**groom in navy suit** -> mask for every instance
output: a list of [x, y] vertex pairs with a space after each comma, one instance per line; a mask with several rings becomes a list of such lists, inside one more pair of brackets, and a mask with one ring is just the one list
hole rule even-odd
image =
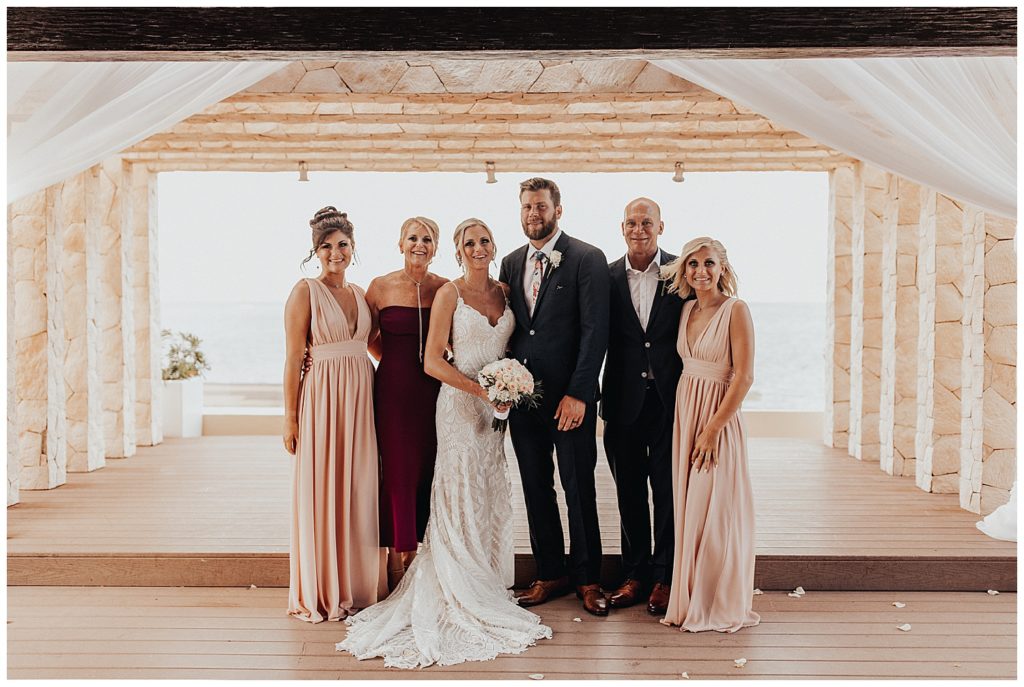
[[[609, 276], [605, 255], [597, 248], [563, 233], [557, 225], [562, 213], [559, 188], [552, 180], [533, 178], [520, 183], [521, 223], [529, 242], [503, 259], [499, 279], [509, 285], [516, 326], [510, 341], [511, 355], [525, 365], [542, 385], [543, 397], [538, 408], [512, 410], [509, 428], [523, 484], [532, 548], [539, 577], [519, 599], [520, 606], [533, 606], [570, 590], [570, 574], [585, 610], [595, 615], [608, 615], [608, 605], [599, 585], [601, 550], [595, 486], [598, 377], [608, 340]], [[554, 488], [553, 450], [567, 504], [570, 546], [569, 560], [566, 566], [564, 540]]]

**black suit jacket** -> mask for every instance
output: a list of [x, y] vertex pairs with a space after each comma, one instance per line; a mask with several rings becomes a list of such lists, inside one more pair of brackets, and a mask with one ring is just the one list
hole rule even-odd
[[548, 262], [532, 318], [522, 289], [527, 252], [534, 250], [529, 243], [503, 258], [499, 278], [509, 285], [511, 306], [517, 321], [510, 342], [511, 354], [528, 368], [537, 380], [542, 381], [541, 411], [552, 414], [565, 394], [590, 404], [597, 400], [600, 367], [607, 347], [609, 286], [606, 259], [600, 249], [569, 236], [563, 232], [553, 248], [561, 253], [560, 265], [556, 269]]
[[[610, 281], [610, 328], [608, 349], [602, 383], [604, 391], [601, 406], [601, 416], [605, 421], [620, 424], [629, 424], [636, 421], [643, 405], [648, 371], [653, 371], [655, 387], [665, 408], [674, 409], [676, 388], [682, 368], [682, 362], [676, 348], [681, 312], [684, 300], [676, 294], [667, 293], [667, 282], [658, 283], [645, 332], [632, 304], [625, 268], [626, 256], [608, 265]], [[661, 251], [661, 265], [667, 264], [677, 257]]]

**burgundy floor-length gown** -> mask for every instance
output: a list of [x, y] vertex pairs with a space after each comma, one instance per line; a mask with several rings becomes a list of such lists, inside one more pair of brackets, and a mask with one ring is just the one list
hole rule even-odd
[[[425, 532], [430, 510], [430, 492], [437, 446], [435, 422], [435, 411], [440, 382], [424, 373], [420, 347], [425, 343], [431, 309], [402, 306], [387, 306], [379, 314], [382, 355], [376, 372], [374, 397], [377, 435], [381, 464], [380, 511], [381, 546], [404, 551], [415, 551]], [[422, 338], [417, 317], [418, 313], [422, 320]]]
[[299, 433], [293, 466], [288, 613], [305, 621], [341, 620], [351, 612], [372, 605], [386, 594], [386, 576], [377, 523], [378, 465], [372, 401], [373, 367], [367, 353], [367, 342], [372, 319], [361, 289], [351, 285], [359, 309], [354, 335], [340, 305], [328, 288], [317, 279], [307, 279], [311, 302], [310, 344], [311, 366], [301, 382], [298, 410]]
[[699, 473], [690, 467], [689, 456], [696, 439], [719, 408], [733, 376], [729, 330], [735, 297], [723, 302], [690, 349], [686, 335], [687, 321], [696, 301], [686, 302], [680, 320], [677, 348], [684, 363], [677, 391], [673, 444], [673, 476], [675, 527], [675, 555], [670, 596], [665, 622], [693, 632], [711, 630], [730, 632], [758, 624], [760, 616], [752, 610], [755, 546], [754, 502], [748, 467], [745, 430], [741, 411], [737, 411], [724, 426], [718, 437], [718, 466]]

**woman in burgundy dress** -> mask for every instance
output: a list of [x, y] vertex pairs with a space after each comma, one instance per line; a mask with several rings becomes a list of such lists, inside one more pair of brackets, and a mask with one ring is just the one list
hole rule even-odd
[[366, 294], [366, 300], [379, 326], [379, 336], [369, 343], [370, 353], [379, 360], [374, 382], [374, 407], [381, 466], [379, 505], [381, 547], [388, 547], [388, 580], [391, 590], [395, 587], [414, 557], [425, 532], [429, 511], [430, 492], [436, 449], [435, 409], [440, 383], [423, 372], [423, 353], [434, 294], [448, 280], [429, 272], [428, 267], [436, 252], [439, 226], [426, 217], [415, 217], [404, 221], [398, 246], [404, 257], [404, 268], [372, 280]]

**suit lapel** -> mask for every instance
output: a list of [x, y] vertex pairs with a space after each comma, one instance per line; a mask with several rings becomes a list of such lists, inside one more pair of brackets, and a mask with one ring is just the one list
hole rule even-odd
[[[531, 320], [535, 319], [549, 285], [553, 279], [553, 273], [555, 269], [550, 260], [549, 260], [543, 277]], [[565, 254], [569, 241], [567, 234], [563, 232], [554, 246], [553, 251], [559, 251], [562, 255], [563, 263], [565, 259]]]
[[529, 243], [513, 252], [510, 257], [511, 263], [509, 278], [509, 284], [512, 306], [517, 321], [524, 322], [528, 320], [529, 308], [523, 290], [523, 271]]
[[[665, 297], [665, 292], [668, 285], [659, 276], [659, 281], [653, 300], [650, 314], [648, 320], [649, 323], [654, 321], [659, 308]], [[675, 256], [665, 253], [667, 252], [661, 251], [661, 260], [660, 265], [663, 266], [675, 259]]]
[[630, 313], [627, 316], [637, 329], [642, 330], [642, 325], [639, 319], [632, 301], [632, 297], [629, 290], [628, 280], [626, 272], [626, 263], [627, 257], [623, 258], [614, 263], [612, 269], [612, 280], [615, 284], [623, 303], [626, 305], [626, 310]]

